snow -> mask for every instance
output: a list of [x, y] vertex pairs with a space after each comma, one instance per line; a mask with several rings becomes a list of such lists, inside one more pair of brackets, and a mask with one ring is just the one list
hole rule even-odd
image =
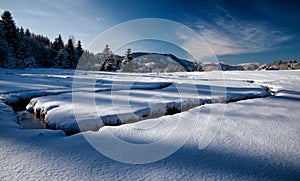
[[[158, 74], [140, 74], [89, 72], [82, 71], [75, 74], [74, 70], [42, 69], [8, 70], [1, 69], [0, 74], [1, 93], [0, 112], [0, 180], [123, 180], [219, 180], [299, 180], [300, 176], [300, 126], [299, 122], [300, 94], [300, 71], [224, 72], [220, 78], [219, 72], [198, 72]], [[6, 103], [19, 98], [33, 98], [27, 109], [44, 109], [47, 113], [45, 118], [59, 129], [72, 127], [75, 122], [71, 119], [76, 105], [72, 108], [72, 92], [80, 96], [78, 100], [95, 100], [96, 109], [91, 105], [82, 105], [78, 116], [86, 118], [87, 122], [80, 125], [85, 128], [84, 132], [69, 136], [60, 130], [38, 129], [23, 129], [19, 124], [15, 113]], [[139, 122], [117, 126], [106, 126], [95, 129], [93, 117], [108, 117], [114, 114], [114, 108], [122, 118], [132, 119], [136, 117], [132, 112], [149, 114], [149, 109], [159, 115]], [[157, 113], [159, 111], [165, 112], [166, 105], [180, 103], [180, 108], [186, 106], [182, 113], [164, 116]], [[275, 96], [269, 96], [265, 86], [275, 92]], [[210, 113], [223, 112], [225, 107], [224, 116]], [[225, 101], [246, 100], [224, 104]], [[72, 85], [74, 80], [84, 84]], [[225, 84], [226, 90], [222, 89]], [[111, 105], [115, 101], [114, 107]]]
[[[146, 77], [142, 74], [129, 77], [128, 74], [114, 75], [110, 78], [104, 77], [100, 74], [94, 76], [96, 80], [88, 82], [84, 79], [86, 75], [78, 74], [74, 81], [73, 92], [56, 95], [33, 98], [26, 108], [30, 111], [33, 111], [38, 114], [45, 114], [46, 121], [51, 128], [56, 129], [61, 129], [67, 132], [77, 132], [91, 130], [97, 130], [104, 125], [108, 125], [132, 122], [138, 121], [149, 115], [155, 115], [159, 116], [163, 115], [171, 109], [181, 110], [207, 103], [214, 102], [222, 103], [228, 101], [267, 96], [269, 94], [264, 88], [241, 81], [226, 81], [226, 88], [221, 87], [224, 82], [220, 80], [211, 82], [208, 78], [197, 80], [199, 79], [188, 80], [187, 78], [179, 80], [183, 82], [174, 82], [174, 79], [178, 80], [178, 77], [171, 79], [162, 78], [158, 76], [154, 77]], [[76, 114], [72, 111], [75, 106]], [[79, 116], [81, 121], [76, 121]], [[85, 105], [83, 110], [81, 105]], [[96, 111], [92, 111], [96, 107]], [[76, 110], [77, 106], [80, 109]]]

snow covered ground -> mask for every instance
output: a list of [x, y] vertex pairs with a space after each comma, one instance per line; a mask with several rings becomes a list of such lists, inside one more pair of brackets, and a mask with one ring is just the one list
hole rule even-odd
[[[12, 70], [0, 69], [0, 145], [0, 180], [119, 180], [123, 179], [134, 180], [289, 180], [300, 180], [300, 112], [300, 71], [208, 72], [200, 72], [157, 74], [137, 74], [92, 72], [51, 69], [36, 69]], [[23, 129], [18, 123], [18, 118], [9, 104], [17, 107], [20, 100], [32, 99], [26, 109], [45, 114], [49, 126], [59, 130], [39, 129]], [[73, 131], [82, 127], [82, 133], [66, 136], [64, 131]], [[137, 122], [118, 126], [103, 126], [103, 124], [116, 123]], [[164, 115], [173, 113], [179, 110], [183, 112], [173, 115]], [[276, 93], [271, 97], [270, 92]]]
[[[74, 81], [72, 92], [64, 93], [57, 95], [45, 96], [32, 99], [26, 109], [32, 111], [38, 114], [45, 114], [45, 119], [50, 127], [54, 129], [61, 129], [67, 132], [75, 132], [91, 130], [97, 130], [104, 125], [111, 125], [131, 122], [135, 122], [148, 117], [159, 117], [170, 112], [185, 110], [207, 103], [216, 102], [224, 102], [242, 99], [267, 96], [269, 93], [265, 88], [242, 80], [237, 82], [236, 80], [222, 81], [222, 75], [217, 79], [205, 76], [205, 74], [201, 74], [191, 79], [189, 75], [182, 73], [178, 73], [171, 76], [166, 75], [140, 74], [130, 75], [132, 74], [111, 74], [113, 75], [91, 73], [89, 76], [91, 81], [86, 80], [86, 72], [77, 72]], [[77, 126], [78, 121], [79, 127]]]

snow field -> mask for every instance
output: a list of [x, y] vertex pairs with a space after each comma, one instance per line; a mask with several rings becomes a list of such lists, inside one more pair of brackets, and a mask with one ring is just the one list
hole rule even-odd
[[[223, 72], [226, 83], [226, 93], [232, 97], [246, 98], [247, 100], [222, 104], [213, 103], [200, 106], [181, 113], [145, 120], [135, 123], [118, 126], [105, 126], [96, 131], [88, 131], [67, 137], [63, 131], [46, 129], [30, 130], [23, 129], [19, 124], [13, 109], [5, 104], [9, 100], [16, 100], [20, 95], [24, 98], [42, 96], [31, 100], [38, 100], [35, 104], [48, 108], [46, 116], [55, 115], [52, 110], [61, 110], [60, 114], [69, 117], [65, 108], [72, 100], [69, 92], [72, 84], [72, 71], [31, 69], [18, 71], [1, 69], [0, 74], [1, 87], [0, 118], [0, 180], [110, 180], [124, 179], [137, 180], [243, 180], [299, 180], [300, 160], [300, 133], [299, 114], [300, 86], [300, 76], [299, 71], [253, 72]], [[145, 104], [142, 100], [151, 97], [159, 103], [163, 97], [165, 101], [176, 102], [176, 91], [174, 86], [178, 84], [189, 84], [196, 85], [199, 96], [196, 100], [217, 98], [224, 93], [218, 92], [212, 96], [207, 85], [217, 86], [222, 84], [220, 77], [216, 77], [208, 82], [207, 77], [214, 77], [214, 71], [206, 74], [193, 72], [156, 75], [156, 81], [152, 81], [154, 74], [133, 74], [135, 81], [137, 76], [144, 82], [155, 82], [160, 85], [160, 82], [173, 82], [170, 86], [160, 89], [147, 90], [143, 89], [136, 89], [130, 90], [129, 97], [134, 99], [130, 106], [147, 108], [156, 107], [155, 102], [151, 104]], [[140, 149], [131, 153], [125, 149], [110, 150], [118, 145], [111, 144], [112, 135], [127, 143], [133, 144], [138, 148], [142, 145], [150, 145], [148, 150], [144, 149], [143, 154], [139, 155]], [[135, 162], [148, 157], [151, 162], [152, 151], [162, 156], [179, 145], [178, 150], [165, 158], [149, 164], [128, 164], [116, 161]], [[97, 77], [106, 81], [116, 79], [120, 81], [126, 74], [86, 73], [82, 71], [82, 76]], [[221, 123], [216, 126], [207, 127], [208, 123], [219, 116], [210, 112], [216, 109], [222, 109], [226, 107], [223, 119], [215, 119]], [[99, 111], [109, 105], [110, 100], [102, 107], [106, 91], [100, 90], [96, 95], [97, 110]], [[267, 91], [260, 86], [267, 86], [276, 91], [275, 95], [264, 98], [250, 99], [254, 95], [263, 95]], [[196, 99], [187, 91], [183, 91], [182, 97], [186, 103]], [[86, 140], [97, 142], [105, 148], [100, 152]], [[83, 86], [83, 97], [92, 94], [88, 86]], [[127, 96], [126, 90], [119, 90], [113, 91], [118, 96]], [[203, 143], [209, 134], [214, 135], [213, 139], [203, 147]], [[151, 143], [161, 143], [157, 149], [152, 150]], [[88, 111], [83, 110], [82, 116], [92, 117]], [[130, 112], [121, 106], [116, 110]], [[99, 83], [95, 86], [100, 89], [104, 86]], [[68, 122], [57, 119], [60, 124]], [[112, 84], [108, 83], [106, 89], [110, 88]], [[48, 93], [57, 95], [44, 96]], [[192, 79], [196, 84], [189, 83]], [[138, 159], [134, 156], [143, 156]]]

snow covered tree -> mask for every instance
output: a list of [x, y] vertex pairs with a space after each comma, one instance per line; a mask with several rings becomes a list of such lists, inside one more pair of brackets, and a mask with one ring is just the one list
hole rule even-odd
[[75, 68], [77, 64], [79, 58], [84, 51], [81, 46], [81, 42], [79, 40], [76, 49], [75, 49], [73, 41], [69, 41], [65, 47], [60, 33], [52, 44], [49, 38], [42, 35], [38, 35], [31, 33], [29, 29], [24, 30], [23, 27], [18, 28], [15, 23], [13, 19], [12, 14], [8, 11], [4, 11], [0, 19], [0, 67], [11, 68], [41, 67], [48, 67], [71, 68]]
[[124, 66], [125, 65], [132, 60], [131, 51], [131, 50], [132, 49], [128, 48], [123, 60], [122, 61], [122, 65]]
[[104, 56], [108, 59], [111, 58], [112, 55], [112, 51], [110, 50], [109, 45], [106, 45], [106, 46], [103, 51]]
[[100, 70], [103, 71], [112, 71], [116, 69], [115, 66], [115, 62], [112, 52], [109, 47], [109, 45], [106, 45], [106, 46], [103, 51], [103, 53], [104, 59], [105, 59], [103, 64]]
[[54, 68], [69, 68], [68, 53], [67, 54], [66, 50], [61, 50], [63, 51], [60, 51], [54, 59], [53, 61], [54, 63]]
[[56, 38], [52, 44], [52, 48], [50, 52], [50, 59], [54, 58], [53, 59], [53, 67], [56, 68], [66, 68], [67, 64], [68, 57], [67, 59], [67, 53], [64, 49], [64, 43], [60, 34], [59, 34], [57, 38]]

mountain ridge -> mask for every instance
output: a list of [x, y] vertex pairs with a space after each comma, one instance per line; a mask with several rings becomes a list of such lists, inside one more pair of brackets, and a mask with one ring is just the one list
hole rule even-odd
[[[146, 56], [150, 57], [153, 55], [165, 56], [170, 58], [175, 61], [183, 67], [189, 72], [192, 71], [212, 71], [216, 70], [229, 71], [243, 71], [264, 70], [287, 70], [300, 69], [300, 62], [299, 64], [296, 60], [288, 61], [276, 61], [272, 63], [266, 64], [259, 63], [257, 62], [253, 62], [237, 64], [229, 64], [222, 62], [217, 63], [211, 62], [195, 62], [185, 59], [179, 58], [172, 54], [153, 53], [147, 52], [133, 52], [132, 55], [133, 60], [137, 58], [142, 56]], [[123, 55], [118, 57], [123, 58]]]

